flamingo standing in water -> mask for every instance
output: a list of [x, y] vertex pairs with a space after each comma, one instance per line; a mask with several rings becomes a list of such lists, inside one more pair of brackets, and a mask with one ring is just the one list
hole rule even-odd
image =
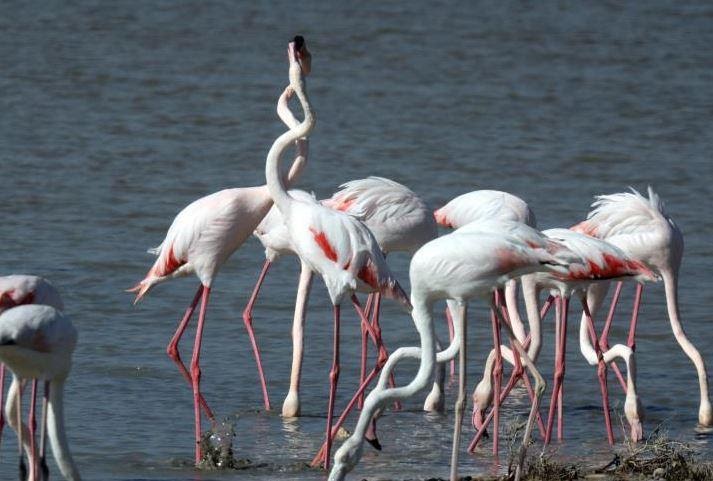
[[[678, 303], [678, 278], [684, 247], [682, 232], [665, 210], [662, 199], [648, 186], [648, 199], [632, 188], [632, 192], [598, 196], [592, 205], [593, 209], [588, 215], [586, 220], [573, 227], [576, 231], [605, 240], [621, 249], [629, 256], [642, 262], [662, 277], [664, 285], [668, 315], [673, 333], [680, 346], [696, 367], [699, 380], [700, 396], [698, 419], [699, 424], [706, 427], [713, 425], [713, 411], [709, 397], [706, 366], [700, 353], [686, 335], [681, 322]], [[631, 349], [635, 350], [635, 334], [638, 310], [644, 285], [638, 284], [627, 343]], [[608, 283], [589, 290], [588, 298], [590, 310], [593, 315], [597, 312], [608, 290]], [[613, 305], [600, 342], [606, 344], [614, 307]], [[613, 298], [617, 300], [622, 287], [619, 283]]]
[[[193, 388], [195, 425], [195, 463], [200, 462], [201, 416], [201, 406], [209, 419], [215, 419], [200, 391], [200, 351], [205, 318], [211, 287], [219, 269], [250, 235], [268, 212], [272, 204], [272, 198], [266, 185], [254, 187], [226, 189], [201, 198], [188, 205], [176, 216], [163, 242], [155, 251], [158, 258], [143, 280], [129, 291], [136, 292], [135, 304], [157, 284], [178, 277], [194, 274], [199, 278], [200, 283], [196, 293], [167, 348], [167, 353]], [[289, 44], [288, 53], [291, 85], [300, 77], [308, 72], [311, 58], [302, 37], [298, 36]], [[178, 350], [178, 344], [199, 301], [201, 305], [189, 373], [181, 360]], [[305, 167], [299, 155], [285, 179], [279, 180], [291, 184]], [[306, 97], [298, 95], [306, 115], [311, 119], [311, 111]], [[295, 140], [307, 134], [307, 129], [304, 134], [296, 135]], [[280, 172], [277, 177], [285, 177]]]
[[[490, 302], [495, 345], [500, 346], [499, 316], [492, 301], [493, 294], [509, 280], [519, 275], [539, 270], [560, 269], [563, 262], [545, 250], [532, 248], [513, 237], [484, 233], [461, 233], [455, 232], [427, 243], [413, 255], [410, 268], [412, 316], [421, 340], [421, 348], [400, 348], [392, 354], [384, 367], [377, 385], [367, 397], [356, 427], [351, 437], [344, 442], [335, 455], [334, 466], [329, 477], [329, 481], [343, 481], [361, 457], [364, 436], [371, 419], [378, 409], [397, 399], [404, 399], [427, 387], [434, 374], [435, 364], [448, 361], [460, 351], [460, 389], [455, 411], [456, 415], [450, 480], [457, 480], [457, 464], [460, 427], [465, 406], [465, 378], [466, 304], [470, 298], [483, 298]], [[434, 303], [441, 299], [451, 299], [459, 304], [454, 340], [447, 350], [437, 355], [432, 312]], [[525, 434], [515, 479], [520, 478], [522, 461], [528, 444], [540, 397], [544, 389], [544, 382], [510, 327], [505, 321], [506, 328], [516, 349], [536, 380], [535, 397]], [[420, 359], [420, 366], [415, 378], [406, 387], [386, 388], [387, 376], [399, 360], [405, 358]]]
[[[60, 311], [64, 310], [64, 304], [58, 291], [51, 283], [42, 277], [31, 275], [9, 275], [0, 277], [0, 314], [8, 309], [23, 305], [34, 304], [48, 305]], [[36, 424], [32, 417], [29, 429], [29, 433], [25, 438], [30, 453], [34, 453], [35, 432]], [[0, 363], [0, 407], [4, 402], [5, 365]], [[4, 411], [0, 408], [0, 439], [5, 422]], [[47, 470], [43, 452], [40, 459], [39, 465], [43, 471]], [[10, 423], [17, 432], [16, 418], [9, 418]], [[34, 394], [37, 390], [37, 381], [34, 379], [32, 389]], [[20, 462], [24, 464], [24, 458], [20, 457]], [[31, 465], [35, 467], [34, 458]]]
[[[426, 204], [408, 188], [392, 180], [374, 176], [347, 182], [331, 198], [321, 201], [322, 205], [347, 213], [363, 222], [371, 231], [384, 254], [398, 251], [413, 252], [426, 242], [437, 236], [436, 225]], [[313, 272], [303, 263], [298, 290], [292, 334], [293, 338], [293, 356], [290, 388], [283, 404], [282, 415], [286, 417], [299, 416], [299, 386], [303, 349], [303, 333], [306, 307]], [[274, 205], [255, 233], [266, 249], [266, 260], [263, 273], [279, 255], [296, 253], [279, 209]], [[379, 330], [378, 316], [380, 301], [378, 292], [368, 299], [366, 313], [373, 305], [374, 317], [372, 325]], [[362, 328], [362, 366], [361, 383], [366, 379], [365, 355], [367, 330]], [[304, 202], [317, 203], [314, 197], [303, 191], [291, 190], [290, 195]], [[258, 290], [265, 275], [261, 274], [254, 292]], [[254, 301], [252, 297], [246, 311], [252, 311]]]
[[[21, 420], [21, 403], [22, 383], [28, 379], [45, 381], [40, 450], [43, 460], [45, 448], [45, 431], [49, 439], [56, 462], [64, 478], [69, 481], [80, 481], [81, 477], [71, 456], [64, 426], [63, 401], [64, 384], [71, 368], [71, 359], [77, 340], [77, 332], [68, 317], [53, 307], [45, 305], [23, 305], [7, 310], [0, 315], [0, 359], [14, 374], [5, 409], [10, 424], [18, 433], [20, 448], [20, 465], [21, 479], [25, 479], [26, 471], [22, 457], [22, 445], [31, 454], [30, 480], [37, 480], [40, 469], [44, 480], [48, 478], [47, 467], [42, 460], [39, 468], [35, 462], [34, 432], [29, 433]], [[30, 426], [34, 426], [36, 390], [33, 385], [30, 413]], [[30, 444], [26, 441], [30, 436]]]
[[372, 329], [355, 295], [356, 290], [367, 292], [380, 292], [410, 307], [407, 297], [389, 270], [382, 253], [373, 235], [363, 223], [344, 213], [310, 202], [302, 202], [289, 194], [279, 174], [281, 156], [286, 148], [297, 139], [308, 135], [314, 125], [314, 116], [309, 105], [302, 78], [298, 69], [290, 69], [291, 84], [305, 111], [305, 119], [299, 126], [283, 134], [275, 140], [267, 156], [266, 169], [267, 186], [276, 206], [281, 212], [291, 240], [300, 259], [313, 271], [321, 275], [327, 287], [334, 310], [334, 355], [330, 377], [330, 392], [327, 416], [325, 468], [328, 468], [332, 437], [332, 418], [337, 381], [339, 376], [339, 348], [340, 306], [344, 299], [350, 297], [364, 326], [368, 329], [373, 340], [379, 345], [378, 333]]
[[[655, 275], [643, 264], [630, 258], [618, 248], [605, 242], [565, 229], [551, 229], [542, 232], [548, 237], [561, 243], [581, 258], [579, 262], [570, 263], [567, 274], [537, 273], [523, 276], [521, 280], [530, 324], [531, 344], [528, 353], [533, 360], [538, 359], [541, 343], [541, 316], [538, 304], [539, 293], [543, 289], [549, 289], [552, 296], [559, 297], [555, 349], [556, 355], [553, 387], [545, 436], [545, 444], [550, 442], [554, 417], [554, 408], [558, 407], [558, 438], [562, 438], [563, 432], [562, 409], [568, 306], [571, 295], [576, 294], [580, 296], [584, 310], [587, 314], [586, 291], [593, 284], [615, 278], [629, 278], [640, 282], [653, 279]], [[640, 440], [643, 434], [641, 425], [640, 406], [635, 387], [635, 368], [633, 352], [621, 344], [602, 352], [594, 332], [594, 326], [590, 316], [585, 315], [580, 326], [580, 346], [585, 357], [590, 364], [599, 366], [598, 370], [605, 420], [609, 442], [614, 443], [609, 413], [608, 393], [606, 381], [606, 365], [616, 357], [622, 357], [626, 362], [628, 375], [625, 408], [625, 414], [631, 426], [631, 438], [636, 441]], [[480, 430], [468, 449], [474, 449], [490, 419], [482, 421], [482, 412], [492, 400], [492, 378], [494, 352], [490, 352], [483, 379], [476, 388], [474, 394], [474, 425]], [[505, 390], [501, 393], [496, 383], [497, 400], [501, 403], [521, 373], [514, 372]], [[504, 346], [505, 358], [514, 363], [512, 354]], [[517, 311], [516, 305], [508, 305], [510, 312]]]

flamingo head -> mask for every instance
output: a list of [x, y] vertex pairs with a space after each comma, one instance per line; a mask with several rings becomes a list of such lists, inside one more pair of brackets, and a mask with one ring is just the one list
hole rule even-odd
[[307, 76], [311, 71], [311, 54], [308, 50], [303, 36], [298, 35], [289, 43], [288, 50], [288, 55], [291, 67], [294, 65], [298, 67], [302, 75]]

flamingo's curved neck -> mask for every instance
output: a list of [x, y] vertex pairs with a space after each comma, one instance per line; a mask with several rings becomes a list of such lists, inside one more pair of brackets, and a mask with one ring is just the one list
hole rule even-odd
[[[269, 192], [284, 217], [288, 216], [292, 199], [287, 192], [285, 183], [280, 175], [280, 164], [282, 155], [291, 143], [310, 134], [315, 124], [315, 117], [313, 113], [306, 93], [304, 89], [304, 82], [297, 66], [293, 66], [290, 70], [291, 85], [297, 95], [304, 113], [304, 120], [296, 127], [282, 134], [275, 140], [268, 153], [266, 164], [266, 179]], [[288, 178], [289, 183], [301, 170], [300, 165], [293, 165]]]
[[56, 462], [64, 478], [70, 481], [81, 481], [81, 477], [71, 455], [66, 435], [64, 423], [63, 402], [64, 380], [52, 380], [49, 386], [49, 394], [47, 418], [47, 432], [48, 436]]

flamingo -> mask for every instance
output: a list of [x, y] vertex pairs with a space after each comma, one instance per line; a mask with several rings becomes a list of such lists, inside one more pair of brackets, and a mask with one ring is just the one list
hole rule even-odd
[[[384, 254], [397, 251], [413, 252], [419, 247], [437, 235], [435, 222], [426, 204], [408, 188], [392, 180], [373, 176], [368, 178], [350, 181], [340, 186], [340, 190], [330, 198], [321, 201], [322, 205], [350, 214], [364, 223], [372, 232]], [[300, 414], [299, 393], [300, 372], [303, 354], [303, 334], [306, 306], [311, 284], [312, 272], [307, 265], [302, 264], [293, 324], [293, 356], [290, 387], [282, 408], [282, 417], [296, 417]], [[255, 230], [255, 234], [265, 248], [266, 260], [249, 302], [244, 312], [244, 319], [252, 319], [252, 312], [256, 298], [269, 267], [281, 256], [297, 254], [279, 209], [275, 205]], [[317, 203], [313, 195], [293, 188], [289, 193], [302, 202]], [[374, 293], [375, 299], [367, 301], [367, 306], [374, 305], [378, 315], [379, 293]], [[362, 356], [362, 383], [365, 378], [365, 358]], [[362, 346], [365, 350], [366, 330], [363, 330]], [[375, 317], [374, 327], [378, 329], [378, 318]], [[293, 128], [292, 122], [285, 121]]]
[[[436, 225], [426, 204], [411, 190], [399, 183], [382, 177], [371, 176], [364, 179], [352, 180], [341, 185], [339, 190], [329, 198], [321, 201], [323, 205], [349, 214], [358, 218], [371, 230], [384, 254], [397, 251], [413, 252], [426, 242], [437, 236]], [[270, 267], [280, 256], [296, 254], [279, 209], [275, 205], [256, 229], [254, 234], [264, 246], [266, 258], [250, 299], [243, 313], [243, 318], [250, 333], [259, 371], [261, 367], [259, 350], [252, 334], [252, 314], [260, 289]], [[295, 417], [300, 416], [299, 388], [303, 355], [303, 337], [305, 317], [313, 272], [302, 262], [292, 330], [293, 356], [289, 390], [282, 407], [282, 417]], [[278, 108], [278, 113], [282, 121], [293, 130], [300, 124], [288, 108]], [[373, 304], [375, 329], [379, 329], [378, 318], [380, 295], [376, 293], [367, 300], [366, 313]], [[362, 328], [362, 348], [361, 383], [366, 379], [366, 354], [367, 331]], [[305, 202], [316, 202], [313, 195], [297, 190], [291, 190], [289, 194]], [[306, 158], [308, 151], [307, 139], [297, 139], [298, 152]], [[429, 404], [434, 410], [438, 405], [438, 399], [433, 397]], [[261, 378], [266, 401], [267, 397], [264, 377], [261, 372]]]
[[[524, 200], [508, 192], [493, 190], [477, 190], [459, 195], [434, 212], [434, 216], [438, 224], [443, 227], [457, 229], [473, 223], [494, 220], [518, 222], [530, 227], [536, 228], [536, 218], [534, 212]], [[525, 333], [523, 322], [515, 312], [510, 319], [511, 325], [519, 340], [524, 343]], [[513, 304], [517, 302], [517, 283], [513, 280], [506, 287], [505, 292], [506, 304]], [[446, 313], [450, 338], [453, 338], [453, 328], [450, 314]], [[455, 372], [455, 359], [450, 364], [450, 373], [452, 377]]]
[[[414, 254], [410, 267], [412, 316], [420, 337], [421, 348], [400, 348], [392, 354], [383, 369], [377, 386], [368, 395], [353, 434], [342, 445], [335, 454], [334, 465], [328, 481], [342, 481], [355, 466], [362, 454], [363, 438], [371, 419], [377, 410], [393, 400], [406, 398], [425, 388], [433, 376], [436, 362], [444, 363], [460, 352], [460, 390], [456, 404], [456, 425], [454, 436], [450, 480], [457, 480], [457, 464], [460, 427], [465, 406], [465, 327], [466, 303], [472, 298], [484, 298], [490, 302], [495, 345], [499, 347], [499, 316], [492, 301], [493, 294], [509, 280], [519, 275], [540, 270], [560, 269], [563, 262], [543, 249], [535, 249], [513, 237], [499, 234], [455, 232], [429, 242]], [[434, 303], [441, 299], [450, 299], [459, 305], [454, 340], [446, 351], [437, 354], [432, 312]], [[535, 378], [535, 398], [525, 433], [515, 480], [520, 478], [522, 464], [538, 405], [545, 383], [507, 322], [503, 322], [516, 349]], [[420, 366], [415, 378], [406, 387], [386, 388], [387, 377], [398, 361], [405, 358], [420, 359]]]
[[[555, 348], [556, 356], [552, 396], [545, 435], [545, 444], [550, 442], [554, 417], [554, 408], [558, 407], [558, 436], [561, 440], [563, 431], [562, 416], [563, 382], [565, 367], [567, 316], [570, 297], [575, 294], [579, 296], [585, 312], [580, 327], [580, 346], [585, 359], [592, 365], [597, 365], [604, 410], [605, 423], [609, 442], [613, 444], [613, 433], [611, 427], [606, 380], [606, 364], [621, 356], [626, 362], [628, 375], [625, 408], [625, 415], [630, 424], [632, 440], [639, 441], [643, 434], [641, 424], [641, 407], [635, 386], [635, 364], [632, 350], [625, 346], [618, 345], [603, 352], [595, 337], [592, 319], [587, 313], [586, 294], [590, 285], [616, 278], [624, 278], [640, 282], [655, 279], [655, 274], [641, 263], [630, 258], [618, 248], [605, 242], [565, 229], [551, 229], [542, 232], [548, 237], [559, 242], [579, 256], [580, 261], [571, 263], [566, 274], [537, 273], [523, 276], [521, 280], [531, 329], [531, 343], [528, 353], [533, 360], [538, 359], [541, 343], [541, 316], [538, 304], [539, 292], [543, 289], [551, 290], [551, 296], [559, 297]], [[473, 450], [488, 422], [481, 419], [482, 411], [490, 402], [492, 395], [491, 378], [493, 351], [487, 361], [483, 379], [476, 388], [474, 394], [474, 423], [479, 431], [468, 449]], [[496, 388], [499, 402], [503, 401], [519, 374], [514, 372], [506, 389], [502, 392]], [[514, 363], [512, 354], [504, 347], [506, 359]], [[515, 304], [507, 306], [511, 313], [518, 308]]]
[[[195, 274], [200, 282], [196, 293], [167, 348], [168, 355], [177, 365], [183, 376], [192, 386], [194, 401], [195, 433], [195, 463], [201, 460], [201, 407], [211, 422], [215, 418], [200, 392], [200, 351], [205, 318], [211, 287], [219, 269], [250, 235], [268, 212], [272, 204], [272, 198], [266, 185], [254, 187], [226, 189], [201, 198], [188, 205], [174, 219], [163, 242], [153, 251], [159, 256], [144, 278], [129, 291], [137, 293], [134, 303], [142, 299], [155, 285], [174, 278]], [[290, 85], [294, 85], [309, 68], [311, 58], [301, 35], [289, 43], [288, 56], [290, 67]], [[182, 361], [178, 350], [178, 344], [200, 299], [201, 304], [189, 373]], [[303, 158], [298, 156], [287, 175], [286, 184], [294, 182], [304, 168]], [[310, 107], [305, 96], [298, 94], [308, 122], [314, 124]], [[295, 140], [309, 132], [305, 129], [305, 134], [297, 135]]]
[[[682, 349], [691, 360], [696, 368], [699, 380], [700, 398], [698, 418], [699, 424], [705, 427], [713, 426], [713, 411], [709, 397], [707, 371], [704, 361], [698, 350], [687, 337], [681, 322], [678, 303], [678, 276], [683, 254], [683, 234], [671, 217], [665, 211], [663, 202], [649, 185], [647, 198], [634, 189], [629, 192], [597, 196], [587, 219], [572, 228], [576, 231], [605, 240], [621, 249], [631, 257], [644, 263], [663, 279], [668, 315], [674, 336]], [[632, 315], [627, 343], [631, 349], [635, 350], [635, 333], [638, 310], [644, 286], [639, 284], [636, 292], [634, 314]], [[590, 291], [588, 298], [590, 310], [595, 315], [608, 289], [608, 283]], [[602, 342], [606, 344], [609, 324], [612, 320], [610, 315], [602, 337]], [[619, 283], [614, 297], [617, 299], [622, 287]]]
[[314, 116], [309, 106], [302, 78], [297, 70], [290, 69], [291, 83], [305, 110], [305, 120], [295, 128], [284, 133], [276, 139], [268, 153], [266, 165], [266, 177], [268, 190], [283, 217], [291, 240], [300, 259], [314, 272], [320, 274], [325, 283], [333, 306], [334, 328], [334, 354], [330, 376], [330, 391], [327, 416], [325, 469], [329, 468], [329, 456], [332, 440], [332, 418], [336, 388], [339, 375], [339, 348], [340, 306], [345, 298], [350, 298], [364, 326], [368, 329], [373, 340], [379, 345], [378, 333], [369, 324], [355, 294], [356, 290], [369, 293], [378, 291], [410, 308], [407, 297], [390, 271], [374, 236], [364, 224], [353, 217], [325, 206], [299, 200], [289, 194], [279, 174], [282, 153], [294, 140], [308, 135], [314, 125]]
[[[34, 461], [35, 457], [34, 434], [29, 434], [31, 443], [27, 442], [28, 434], [21, 420], [21, 395], [23, 382], [30, 379], [45, 381], [40, 451], [43, 458], [45, 447], [45, 428], [57, 464], [64, 478], [69, 481], [80, 481], [80, 474], [71, 456], [64, 426], [63, 401], [64, 384], [71, 368], [71, 359], [77, 340], [77, 332], [68, 317], [53, 307], [44, 305], [23, 305], [7, 310], [0, 315], [0, 360], [14, 373], [5, 409], [10, 424], [18, 433], [20, 449], [20, 465], [21, 479], [25, 478], [24, 462], [22, 458], [22, 445], [30, 452], [32, 460], [29, 479], [36, 480], [38, 469]], [[34, 425], [36, 390], [33, 385], [30, 413], [30, 425]], [[46, 465], [42, 465], [43, 479], [48, 478]]]
[[[8, 309], [22, 305], [39, 304], [51, 306], [60, 311], [64, 310], [64, 304], [58, 291], [49, 281], [41, 277], [33, 275], [9, 275], [0, 277], [0, 314]], [[0, 407], [4, 402], [5, 365], [0, 363]], [[34, 418], [30, 424], [29, 435], [24, 438], [29, 439], [30, 453], [34, 453], [35, 425]], [[5, 422], [4, 411], [0, 408], [0, 438]], [[40, 459], [40, 466], [44, 473], [47, 468], [43, 453]], [[32, 390], [36, 392], [38, 381], [34, 380]], [[10, 418], [11, 423], [15, 422], [15, 418]], [[24, 462], [23, 457], [20, 462]], [[34, 459], [32, 465], [34, 466]]]

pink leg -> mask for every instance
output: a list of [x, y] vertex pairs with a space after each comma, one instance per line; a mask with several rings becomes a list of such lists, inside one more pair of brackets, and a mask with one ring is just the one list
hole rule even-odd
[[[448, 329], [449, 335], [449, 343], [452, 342], [454, 335], [454, 331], [453, 320], [450, 312], [447, 306], [445, 312], [446, 321]], [[455, 356], [450, 362], [450, 375], [451, 379], [455, 377]]]
[[248, 333], [256, 362], [263, 395], [264, 406], [267, 411], [271, 410], [271, 406], [267, 389], [266, 380], [262, 364], [260, 351], [254, 334], [252, 312], [260, 290], [271, 264], [270, 260], [265, 260], [263, 267], [248, 303], [242, 314], [244, 324]]
[[37, 383], [38, 385], [38, 380], [33, 378], [31, 390], [31, 401], [29, 411], [29, 421], [28, 419], [30, 437], [29, 441], [30, 447], [30, 475], [33, 481], [37, 479], [38, 470], [37, 469], [38, 463], [35, 455], [36, 453], [36, 426], [37, 428], [36, 415]]
[[340, 312], [340, 305], [334, 306], [334, 326], [333, 359], [332, 368], [330, 372], [330, 390], [327, 416], [326, 439], [326, 445], [324, 463], [324, 469], [328, 471], [329, 467], [332, 439], [332, 419], [340, 367], [339, 358]]
[[564, 386], [564, 380], [566, 369], [566, 347], [567, 325], [569, 302], [569, 298], [562, 298], [563, 305], [562, 312], [563, 310], [560, 345], [562, 365], [561, 366], [561, 373], [559, 385], [559, 389], [557, 402], [558, 418], [558, 440], [562, 441], [564, 433], [563, 420], [563, 408]]
[[545, 437], [545, 445], [549, 444], [551, 440], [552, 431], [554, 420], [554, 411], [558, 404], [558, 400], [562, 382], [564, 375], [564, 369], [565, 345], [563, 345], [563, 341], [566, 337], [567, 318], [568, 308], [568, 299], [561, 296], [558, 300], [557, 317], [556, 321], [558, 328], [557, 327], [555, 366], [553, 380], [553, 385], [551, 398], [547, 420], [547, 427]]
[[[388, 357], [387, 350], [383, 340], [382, 333], [379, 322], [380, 316], [380, 312], [381, 294], [378, 292], [374, 294], [373, 313], [371, 324], [377, 334], [379, 345], [376, 347], [383, 349], [383, 353]], [[390, 373], [388, 382], [389, 388], [395, 388], [396, 386], [394, 373]], [[401, 403], [398, 401], [394, 401], [393, 409], [397, 411], [401, 409]]]
[[202, 454], [200, 445], [202, 430], [201, 431], [200, 402], [201, 397], [200, 386], [201, 372], [199, 363], [200, 361], [200, 353], [206, 312], [211, 288], [204, 286], [202, 290], [202, 298], [198, 324], [196, 331], [193, 351], [191, 363], [191, 373], [194, 401], [195, 431], [195, 461], [197, 465], [202, 460]]
[[582, 304], [588, 326], [589, 336], [596, 353], [599, 360], [597, 374], [599, 378], [606, 429], [607, 433], [608, 441], [610, 445], [614, 445], [614, 437], [611, 423], [607, 382], [607, 371], [597, 339], [596, 333], [591, 315], [585, 298], [582, 298]]
[[[619, 281], [613, 295], [610, 307], [601, 336], [599, 338], [600, 349], [604, 352], [609, 351], [608, 337], [615, 313], [616, 307], [620, 297], [623, 285], [623, 281]], [[615, 361], [612, 361], [610, 364], [625, 394], [627, 390], [627, 385], [622, 373]]]
[[[361, 384], [356, 392], [337, 421], [333, 425], [331, 429], [331, 437], [333, 438], [358, 400], [363, 394], [366, 388], [382, 369], [388, 358], [388, 354], [384, 348], [380, 336], [380, 330], [375, 329], [369, 322], [355, 295], [352, 295], [352, 302], [361, 320], [362, 327], [366, 330], [375, 345], [379, 346], [378, 358], [375, 366], [369, 374]], [[329, 448], [326, 440], [311, 462], [311, 466], [315, 467], [322, 463], [327, 463], [331, 441], [328, 436]], [[375, 437], [368, 441], [378, 449], [378, 441]], [[375, 421], [372, 421], [371, 432], [375, 433]]]
[[634, 305], [631, 319], [630, 323], [630, 327], [627, 344], [634, 352], [636, 347], [635, 340], [636, 328], [638, 317], [643, 291], [643, 284], [637, 284]]
[[[200, 283], [192, 302], [187, 309], [175, 333], [167, 347], [167, 354], [174, 362], [190, 386], [193, 382], [187, 368], [183, 363], [178, 348], [178, 344], [186, 329], [192, 315], [200, 299], [203, 292], [203, 287]], [[200, 399], [201, 406], [209, 420], [214, 421], [214, 415], [201, 394]]]
[[[368, 338], [367, 329], [362, 325], [360, 325], [361, 335], [361, 352], [360, 375], [360, 385], [363, 384], [367, 376], [367, 360]], [[367, 314], [371, 309], [374, 295], [373, 293], [368, 296], [366, 304], [366, 308]], [[359, 397], [358, 402], [358, 409], [362, 409], [364, 398], [363, 392]]]
[[499, 432], [500, 398], [502, 375], [502, 357], [500, 347], [501, 343], [499, 319], [494, 310], [491, 308], [491, 316], [493, 336], [496, 357], [493, 371], [494, 381], [494, 392], [495, 392], [493, 409], [494, 413], [493, 432], [493, 455], [497, 457], [499, 449]]

